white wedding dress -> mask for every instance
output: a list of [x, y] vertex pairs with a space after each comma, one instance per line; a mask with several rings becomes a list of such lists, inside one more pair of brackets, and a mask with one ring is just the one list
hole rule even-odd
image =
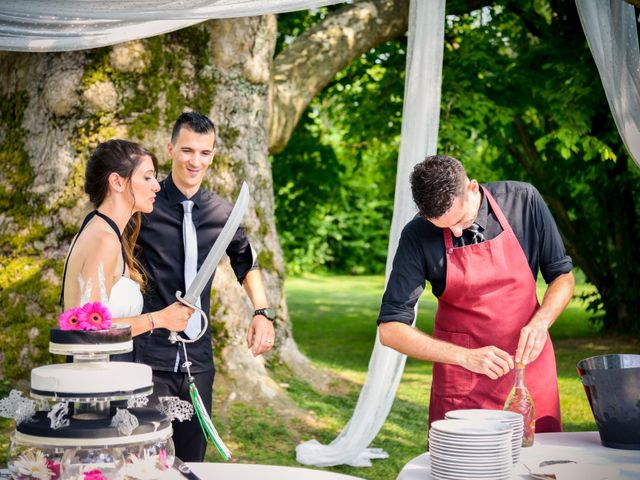
[[107, 304], [113, 319], [139, 315], [142, 311], [143, 305], [143, 298], [139, 284], [135, 281], [123, 275], [118, 280], [112, 287]]

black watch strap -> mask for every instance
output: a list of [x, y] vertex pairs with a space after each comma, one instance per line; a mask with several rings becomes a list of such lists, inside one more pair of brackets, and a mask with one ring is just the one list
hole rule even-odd
[[269, 320], [273, 322], [275, 320], [276, 314], [275, 309], [271, 307], [267, 307], [265, 308], [255, 309], [253, 316], [259, 315], [263, 315], [264, 316]]

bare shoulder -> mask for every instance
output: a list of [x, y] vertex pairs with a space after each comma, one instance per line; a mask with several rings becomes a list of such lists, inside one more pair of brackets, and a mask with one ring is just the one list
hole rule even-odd
[[79, 270], [101, 264], [106, 270], [110, 270], [114, 269], [120, 257], [121, 245], [119, 238], [112, 232], [99, 228], [93, 228], [89, 225], [78, 238], [68, 261], [76, 264]]

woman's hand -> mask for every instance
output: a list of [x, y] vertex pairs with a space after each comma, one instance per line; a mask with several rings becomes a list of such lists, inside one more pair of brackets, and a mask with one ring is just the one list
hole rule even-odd
[[189, 319], [195, 310], [179, 302], [174, 302], [174, 303], [159, 311], [153, 313], [154, 322], [156, 328], [164, 328], [171, 331], [180, 332], [184, 330], [187, 326]]

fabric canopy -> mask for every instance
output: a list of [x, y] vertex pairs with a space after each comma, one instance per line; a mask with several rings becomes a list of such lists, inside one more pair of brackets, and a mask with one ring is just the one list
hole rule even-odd
[[637, 23], [633, 6], [621, 0], [575, 0], [582, 25], [599, 73], [611, 111], [620, 135], [624, 143], [636, 164], [640, 167], [640, 52], [638, 41]]
[[[416, 214], [416, 208], [411, 196], [409, 177], [414, 165], [423, 160], [427, 154], [435, 154], [437, 149], [441, 93], [445, 14], [445, 0], [411, 0], [406, 76], [400, 149], [397, 170], [393, 217], [390, 234], [386, 270], [386, 280], [388, 281], [402, 229]], [[323, 445], [314, 440], [302, 443], [296, 449], [296, 458], [300, 463], [321, 466], [345, 464], [356, 466], [370, 466], [372, 458], [386, 458], [387, 453], [378, 448], [367, 448], [376, 436], [390, 412], [406, 361], [406, 356], [381, 344], [377, 335], [365, 382], [360, 394], [353, 416], [339, 435], [329, 445]]]
[[0, 2], [0, 50], [35, 52], [71, 51], [95, 48], [153, 36], [188, 27], [208, 19], [250, 16], [314, 8], [342, 2], [346, 0], [132, 0], [128, 1], [72, 0], [14, 0]]

